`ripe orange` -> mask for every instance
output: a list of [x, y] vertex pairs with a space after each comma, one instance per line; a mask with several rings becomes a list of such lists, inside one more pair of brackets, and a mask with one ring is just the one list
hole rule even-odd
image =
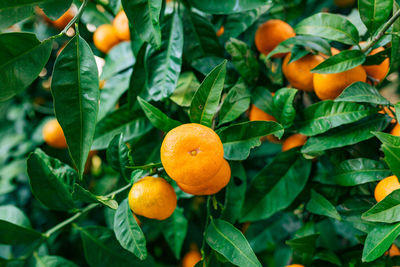
[[[385, 60], [378, 65], [363, 66], [363, 67], [367, 74], [369, 76], [375, 80], [374, 83], [376, 84], [381, 82], [386, 76], [389, 70], [390, 65], [389, 58], [386, 58]], [[371, 55], [377, 54], [378, 53], [384, 50], [384, 48], [383, 47], [379, 47], [377, 48], [372, 50], [370, 54]]]
[[391, 247], [390, 247], [389, 251], [385, 253], [385, 255], [389, 254], [390, 257], [400, 256], [400, 249], [394, 244], [393, 243]]
[[301, 146], [305, 144], [307, 139], [307, 136], [300, 134], [296, 134], [292, 135], [286, 139], [284, 141], [282, 145], [282, 151], [286, 151], [292, 149], [292, 148]]
[[206, 183], [209, 179], [217, 174], [223, 163], [223, 155], [224, 153], [222, 143], [218, 135], [212, 129], [202, 125], [194, 123], [189, 123], [177, 127], [168, 132], [163, 141], [161, 148], [161, 161], [167, 174], [175, 181], [189, 186], [197, 186]]
[[390, 134], [394, 135], [395, 136], [400, 136], [400, 125], [398, 122], [392, 130], [391, 130]]
[[276, 119], [273, 116], [268, 114], [254, 105], [255, 104], [252, 104], [250, 109], [249, 116], [250, 121], [255, 121], [259, 120], [264, 121], [275, 121], [276, 123]]
[[77, 11], [75, 7], [74, 6], [70, 8], [63, 14], [63, 15], [56, 20], [50, 20], [50, 23], [55, 27], [58, 29], [64, 29], [74, 16], [76, 15]]
[[162, 178], [159, 178], [147, 176], [134, 183], [129, 193], [128, 199], [129, 205], [132, 211], [136, 214], [152, 219], [163, 220], [171, 216], [175, 209], [177, 204], [177, 197], [175, 192], [172, 186]]
[[286, 78], [289, 82], [294, 88], [306, 91], [313, 91], [313, 76], [315, 74], [309, 71], [324, 61], [323, 57], [316, 55], [309, 54], [295, 61], [288, 64], [291, 56], [291, 52], [285, 56], [282, 66], [282, 71]]
[[354, 68], [340, 73], [324, 74], [315, 73], [313, 79], [313, 83], [315, 92], [318, 97], [322, 100], [330, 99], [334, 99], [341, 94], [344, 89], [348, 86], [355, 82], [360, 81], [365, 82], [367, 77], [365, 71], [360, 65]]
[[374, 195], [377, 202], [379, 202], [385, 198], [388, 195], [395, 190], [400, 189], [400, 184], [396, 176], [393, 175], [385, 178], [379, 182], [375, 188]]
[[113, 25], [116, 34], [119, 39], [125, 41], [129, 41], [130, 39], [129, 22], [125, 12], [124, 11], [120, 11], [116, 16], [113, 21]]
[[46, 123], [43, 129], [42, 134], [45, 142], [50, 146], [56, 148], [67, 148], [67, 145], [65, 137], [62, 129], [60, 125], [57, 120], [58, 119], [52, 119]]
[[221, 26], [216, 33], [217, 37], [221, 37], [219, 36], [223, 35], [224, 31], [224, 26]]
[[198, 186], [189, 186], [181, 183], [177, 183], [180, 188], [185, 192], [194, 195], [210, 195], [218, 193], [218, 192], [228, 184], [231, 176], [231, 170], [229, 164], [226, 160], [223, 160], [222, 166], [215, 176], [211, 178], [205, 183]]
[[185, 254], [182, 261], [182, 267], [192, 267], [196, 265], [201, 259], [201, 253], [196, 249], [197, 250], [192, 250]]
[[[292, 37], [296, 35], [292, 27], [287, 23], [281, 20], [276, 19], [272, 19], [267, 21], [258, 28], [255, 35], [255, 43], [258, 50], [261, 54], [267, 55], [278, 45], [283, 41]], [[279, 58], [284, 57], [286, 53], [280, 53], [272, 56], [274, 58]]]
[[386, 107], [382, 107], [384, 108], [377, 113], [384, 114], [386, 114], [390, 116], [392, 119], [391, 123], [395, 123], [396, 121], [396, 120], [392, 112], [390, 112], [390, 110], [394, 112], [395, 112], [395, 109], [392, 107], [391, 106], [389, 111], [389, 108], [385, 106]]
[[113, 26], [108, 24], [104, 24], [104, 25], [99, 26], [96, 30], [93, 36], [93, 40], [96, 47], [101, 51], [105, 53], [106, 53], [114, 46], [120, 42], [120, 41]]
[[290, 265], [285, 266], [287, 267], [305, 267], [303, 265], [297, 264], [292, 264]]
[[349, 7], [353, 6], [356, 2], [356, 0], [336, 0], [334, 1], [336, 5], [337, 6], [343, 8]]

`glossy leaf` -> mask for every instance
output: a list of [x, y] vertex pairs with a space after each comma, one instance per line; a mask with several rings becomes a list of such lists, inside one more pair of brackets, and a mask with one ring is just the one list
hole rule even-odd
[[107, 149], [106, 156], [107, 156], [107, 160], [110, 165], [114, 170], [118, 171], [125, 180], [125, 181], [129, 182], [131, 180], [129, 179], [131, 171], [125, 167], [130, 165], [129, 158], [129, 149], [125, 143], [124, 140], [124, 135], [121, 133], [115, 136], [111, 141]]
[[258, 86], [252, 90], [252, 102], [255, 106], [269, 114], [272, 115], [274, 112], [275, 107], [273, 103], [273, 97], [271, 93], [267, 88], [259, 86]]
[[400, 190], [396, 190], [392, 192], [382, 200], [376, 204], [370, 209], [362, 214], [362, 219], [364, 220], [376, 222], [393, 223], [400, 221]]
[[316, 242], [320, 234], [311, 234], [303, 236], [297, 237], [296, 237], [292, 239], [285, 242], [288, 246], [289, 246], [295, 251], [297, 251], [303, 254], [313, 254], [315, 250], [316, 246]]
[[73, 190], [72, 196], [74, 200], [83, 201], [81, 202], [88, 203], [99, 203], [108, 207], [115, 210], [118, 208], [118, 203], [114, 200], [111, 198], [103, 196], [97, 196], [82, 187], [78, 184], [75, 184]]
[[251, 149], [260, 145], [261, 145], [260, 138], [272, 134], [279, 138], [282, 137], [284, 131], [281, 125], [275, 122], [271, 121], [250, 121], [231, 125], [223, 128], [218, 131], [217, 132], [220, 137], [223, 144], [224, 150], [224, 157], [229, 160], [242, 160], [246, 159], [249, 155]]
[[292, 125], [296, 115], [296, 111], [293, 104], [294, 99], [298, 91], [297, 89], [289, 88], [282, 88], [275, 92], [273, 99], [273, 110], [272, 114], [277, 120], [285, 129], [288, 128]]
[[42, 238], [42, 234], [31, 228], [29, 220], [26, 216], [21, 210], [14, 206], [10, 205], [0, 206], [0, 230], [2, 234], [0, 236], [0, 243], [12, 245], [32, 243]]
[[138, 101], [146, 116], [153, 125], [157, 128], [165, 132], [168, 132], [174, 128], [179, 126], [181, 123], [177, 121], [170, 118], [165, 114], [157, 108], [152, 105], [146, 101], [139, 97], [138, 96]]
[[29, 176], [30, 187], [33, 194], [37, 200], [50, 209], [68, 211], [75, 208], [71, 193], [74, 182], [77, 177], [75, 170], [56, 159], [47, 156], [42, 150], [38, 149], [30, 155], [27, 161], [27, 168]]
[[121, 1], [124, 11], [125, 11], [130, 23], [135, 31], [140, 37], [143, 41], [150, 43], [153, 47], [158, 48], [161, 46], [161, 33], [159, 20], [162, 2], [162, 0], [123, 0]]
[[388, 125], [391, 119], [387, 118], [387, 117], [380, 114], [376, 114], [368, 117], [350, 125], [346, 125], [339, 127], [321, 135], [309, 138], [305, 145], [303, 147], [301, 151], [303, 153], [313, 153], [327, 150], [328, 149], [337, 148], [355, 144], [373, 137], [372, 131], [379, 131], [385, 129]]
[[190, 117], [191, 121], [195, 123], [199, 123], [209, 127], [211, 126], [213, 119], [217, 111], [223, 88], [226, 74], [226, 60], [216, 67], [207, 75], [194, 95], [191, 103], [190, 110]]
[[398, 177], [400, 177], [400, 137], [395, 136], [385, 133], [377, 132], [373, 134], [383, 143], [381, 147], [385, 155], [385, 160], [393, 174], [397, 176]]
[[75, 263], [64, 258], [57, 256], [52, 256], [48, 255], [44, 256], [36, 256], [36, 254], [34, 258], [35, 260], [34, 264], [30, 264], [29, 267], [79, 267]]
[[225, 123], [230, 122], [236, 119], [243, 113], [247, 110], [250, 104], [250, 95], [244, 82], [240, 80], [232, 87], [225, 98], [220, 110], [219, 117], [219, 126]]
[[176, 88], [170, 98], [173, 101], [178, 105], [184, 107], [189, 107], [194, 94], [200, 85], [200, 84], [197, 79], [193, 72], [185, 72], [180, 74]]
[[244, 0], [224, 1], [212, 0], [205, 2], [197, 1], [193, 0], [189, 0], [190, 4], [194, 7], [204, 12], [215, 14], [228, 14], [241, 12], [246, 11], [257, 8], [266, 4], [269, 1], [261, 0]]
[[147, 258], [146, 240], [144, 235], [133, 214], [129, 206], [127, 199], [126, 199], [121, 202], [115, 214], [114, 221], [114, 231], [117, 239], [123, 248], [136, 255], [139, 259], [143, 260]]
[[346, 160], [340, 163], [337, 168], [332, 179], [337, 184], [343, 186], [354, 186], [380, 180], [390, 175], [391, 173], [389, 169], [382, 162], [369, 159], [365, 158], [358, 158]]
[[384, 23], [391, 13], [393, 5], [393, 0], [358, 0], [358, 7], [360, 14], [362, 20], [368, 29], [370, 33], [373, 33]]
[[331, 100], [326, 100], [313, 104], [305, 109], [302, 120], [298, 121], [299, 132], [308, 136], [318, 135], [338, 126], [355, 122], [360, 120], [370, 115], [377, 113], [377, 109], [371, 108], [367, 106], [349, 102], [335, 102]]
[[[392, 35], [392, 40], [391, 44], [392, 44], [391, 48], [390, 63], [390, 72], [392, 72], [398, 69], [400, 65], [400, 36], [396, 35]], [[396, 32], [400, 32], [400, 20], [396, 20], [393, 24], [392, 29], [392, 31]], [[396, 1], [394, 1], [393, 6], [393, 14], [399, 10], [400, 8]]]
[[148, 98], [148, 77], [147, 56], [147, 52], [149, 49], [146, 42], [140, 48], [138, 52], [130, 81], [128, 95], [128, 104], [130, 111], [134, 111], [137, 107], [136, 105], [137, 97], [140, 96], [144, 98]]
[[92, 52], [89, 46], [83, 38], [79, 36], [75, 36], [69, 42], [57, 58], [53, 72], [51, 87], [54, 100], [54, 105], [56, 116], [63, 130], [71, 156], [77, 168], [81, 178], [82, 178], [85, 165], [92, 143], [96, 125], [99, 100], [99, 84], [97, 66]]
[[[0, 101], [4, 101], [12, 97], [26, 88], [36, 79], [49, 59], [53, 42], [50, 40], [39, 42], [35, 35], [31, 33], [13, 32], [15, 33], [6, 33], [0, 34], [0, 56], [1, 60], [0, 67], [0, 82], [1, 86], [0, 97]], [[0, 3], [0, 11], [6, 5], [14, 2], [18, 3], [18, 1], [8, 1]]]
[[105, 58], [105, 64], [102, 71], [101, 75], [101, 79], [106, 81], [111, 78], [115, 75], [124, 70], [133, 66], [135, 62], [135, 57], [132, 52], [130, 42], [122, 42], [111, 49]]
[[257, 59], [248, 45], [244, 42], [234, 38], [230, 38], [230, 40], [226, 43], [225, 48], [226, 46], [226, 51], [230, 54], [232, 58], [232, 62], [236, 69], [244, 80], [250, 84], [255, 83], [259, 75], [259, 71], [260, 67]]
[[218, 219], [213, 219], [210, 223], [206, 231], [205, 236], [207, 242], [209, 246], [224, 256], [228, 260], [232, 263], [238, 266], [262, 266], [253, 251], [248, 242], [241, 232], [228, 222]]
[[314, 15], [303, 20], [295, 26], [295, 30], [297, 34], [318, 36], [320, 37], [350, 45], [357, 45], [359, 41], [359, 34], [357, 28], [345, 17], [340, 15], [328, 13], [318, 13]]
[[311, 70], [311, 72], [316, 73], [328, 74], [331, 73], [338, 73], [346, 71], [351, 69], [364, 63], [366, 59], [365, 55], [359, 50], [346, 50], [339, 53], [328, 58], [318, 65]]
[[[292, 51], [295, 47], [299, 47], [313, 50], [329, 56], [331, 55], [331, 47], [328, 41], [322, 38], [315, 36], [307, 35], [301, 36], [302, 35], [298, 36], [292, 37], [282, 42], [277, 46], [268, 54], [267, 58], [269, 58], [276, 54], [281, 53], [287, 53]], [[307, 50], [306, 53], [310, 53]], [[291, 60], [292, 62], [292, 57]]]
[[166, 241], [169, 245], [174, 254], [176, 259], [179, 259], [184, 241], [187, 233], [188, 225], [188, 221], [184, 215], [184, 210], [181, 208], [176, 208], [172, 215], [169, 218], [162, 222], [163, 226], [162, 232]]
[[400, 121], [400, 102], [398, 102], [398, 103], [394, 105], [395, 109], [396, 117], [397, 121]]
[[382, 105], [388, 105], [389, 101], [380, 94], [378, 90], [374, 87], [366, 83], [362, 82], [356, 82], [345, 88], [343, 92], [333, 101], [338, 102], [349, 102], [368, 103]]
[[311, 190], [311, 197], [310, 201], [306, 204], [306, 209], [312, 213], [324, 216], [330, 217], [337, 220], [341, 220], [341, 218], [339, 214], [336, 209], [329, 200], [328, 200], [322, 195], [318, 193], [314, 190]]
[[183, 39], [183, 29], [182, 22], [178, 14], [174, 12], [174, 15], [170, 16], [164, 20], [164, 23], [162, 29], [162, 42], [160, 50], [150, 49], [147, 64], [149, 67], [148, 89], [151, 99], [158, 101], [169, 97], [173, 92], [176, 86], [181, 69], [182, 61]]
[[365, 243], [362, 256], [362, 262], [370, 262], [376, 259], [384, 254], [389, 248], [393, 243], [400, 233], [400, 223], [396, 223], [398, 224], [393, 224], [377, 225], [372, 231], [368, 233]]

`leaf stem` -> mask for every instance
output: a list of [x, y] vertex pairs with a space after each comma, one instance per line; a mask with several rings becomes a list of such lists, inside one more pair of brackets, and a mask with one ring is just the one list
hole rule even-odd
[[398, 10], [397, 10], [395, 14], [386, 22], [382, 28], [375, 36], [361, 51], [364, 53], [365, 53], [375, 45], [383, 36], [390, 27], [400, 16], [400, 9]]
[[71, 20], [62, 31], [60, 34], [66, 34], [66, 33], [71, 26], [78, 20], [79, 20], [89, 0], [84, 0], [82, 4], [78, 10], [77, 14]]
[[[44, 235], [48, 238], [53, 234], [59, 230], [77, 219], [84, 214], [85, 214], [89, 211], [101, 205], [100, 203], [92, 203], [80, 211], [69, 218], [65, 220], [48, 230]], [[106, 197], [112, 197], [124, 191], [130, 187], [131, 187], [131, 184], [128, 184], [123, 187], [116, 190], [106, 195]]]

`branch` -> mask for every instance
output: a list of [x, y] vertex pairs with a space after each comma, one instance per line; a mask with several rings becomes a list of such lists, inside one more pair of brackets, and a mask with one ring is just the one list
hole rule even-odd
[[61, 34], [66, 34], [66, 33], [71, 26], [78, 20], [79, 20], [88, 2], [88, 0], [84, 0], [84, 1], [80, 7], [76, 15], [71, 20], [67, 25], [62, 31]]

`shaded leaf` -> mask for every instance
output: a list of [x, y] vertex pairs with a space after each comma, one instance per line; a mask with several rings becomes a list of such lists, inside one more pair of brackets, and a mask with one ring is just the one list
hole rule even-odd
[[364, 220], [376, 222], [392, 223], [400, 221], [400, 190], [396, 190], [392, 192], [382, 200], [376, 204], [370, 209], [362, 214], [362, 219]]
[[116, 201], [111, 198], [103, 196], [97, 196], [82, 187], [78, 184], [75, 184], [74, 187], [72, 195], [73, 199], [87, 203], [100, 203], [114, 210], [118, 208], [118, 204]]
[[338, 102], [351, 102], [368, 103], [382, 105], [388, 105], [389, 101], [380, 94], [378, 90], [374, 87], [366, 83], [362, 82], [356, 82], [345, 88], [343, 92], [333, 101]]
[[370, 33], [373, 33], [384, 23], [391, 13], [393, 5], [393, 0], [358, 0], [358, 7], [362, 21], [368, 29]]
[[194, 7], [204, 12], [214, 14], [229, 14], [241, 12], [246, 11], [257, 8], [264, 5], [268, 3], [268, 1], [262, 0], [244, 0], [226, 1], [210, 0], [206, 2], [197, 1], [193, 0], [189, 0], [189, 3]]
[[111, 78], [118, 73], [128, 68], [133, 66], [136, 60], [131, 48], [130, 42], [121, 42], [121, 43], [113, 47], [107, 54], [105, 58], [105, 62], [104, 66], [102, 70], [101, 77], [102, 80], [107, 80]]
[[324, 74], [344, 72], [362, 64], [363, 64], [366, 59], [365, 55], [359, 50], [346, 50], [339, 53], [328, 58], [318, 65], [311, 70], [311, 72], [316, 73], [320, 73]]
[[[329, 56], [331, 55], [331, 47], [328, 41], [320, 37], [316, 36], [307, 35], [303, 36], [295, 36], [285, 40], [273, 49], [266, 57], [269, 58], [276, 54], [281, 53], [287, 53], [292, 51], [295, 47], [299, 47], [313, 50]], [[310, 52], [305, 51], [308, 53]], [[292, 57], [291, 60], [292, 62]]]
[[327, 216], [337, 220], [341, 220], [341, 218], [335, 207], [322, 195], [313, 190], [311, 190], [311, 197], [310, 201], [306, 204], [306, 209], [312, 213], [324, 216]]
[[194, 94], [200, 85], [200, 84], [197, 79], [193, 72], [183, 72], [179, 77], [178, 82], [176, 88], [170, 98], [173, 101], [178, 105], [184, 107], [189, 107]]
[[163, 228], [162, 232], [166, 241], [171, 249], [174, 253], [176, 259], [180, 258], [181, 251], [186, 235], [188, 227], [188, 221], [184, 215], [184, 210], [181, 208], [176, 208], [172, 215], [169, 218], [162, 222]]
[[114, 170], [118, 171], [127, 182], [129, 182], [130, 173], [129, 169], [125, 168], [130, 164], [129, 157], [129, 149], [125, 143], [124, 141], [124, 137], [122, 133], [120, 133], [115, 136], [111, 141], [107, 149], [106, 156], [107, 156], [107, 160], [110, 165]]

